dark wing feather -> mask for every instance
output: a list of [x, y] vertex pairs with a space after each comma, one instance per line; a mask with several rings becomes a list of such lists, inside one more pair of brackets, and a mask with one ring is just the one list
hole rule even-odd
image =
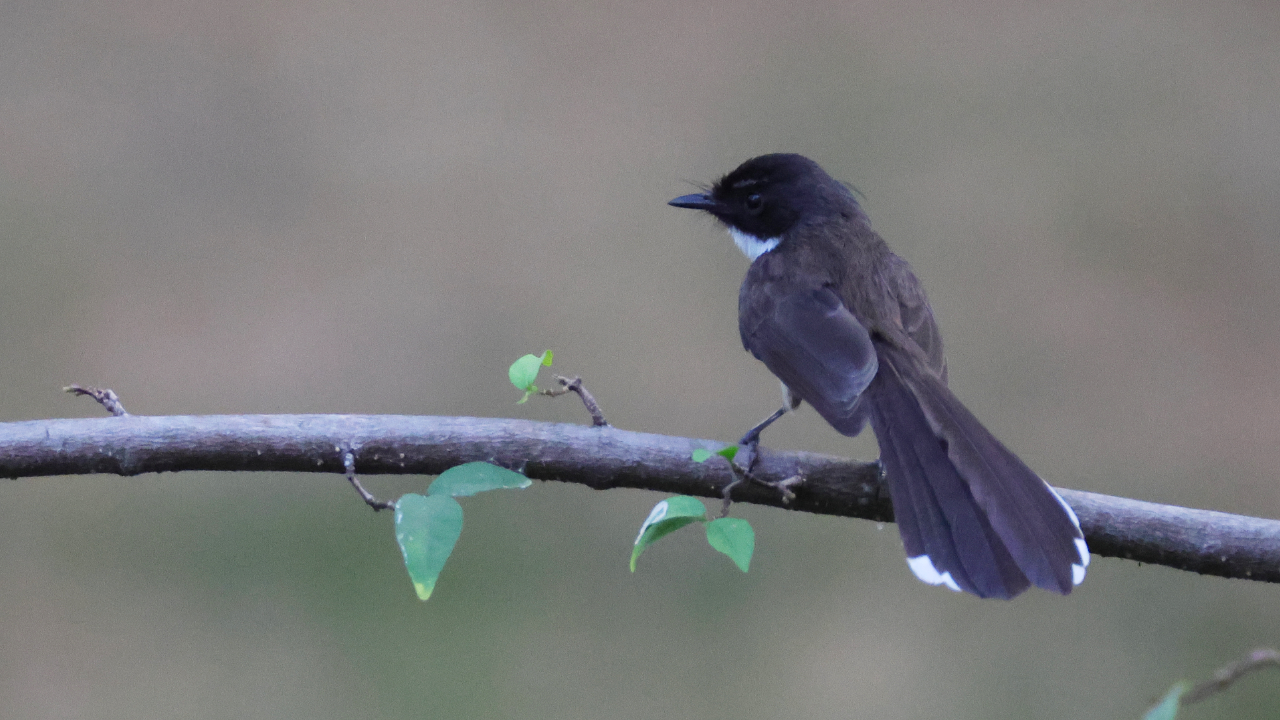
[[895, 294], [898, 301], [901, 325], [903, 329], [922, 351], [926, 366], [945, 383], [947, 378], [946, 366], [941, 335], [923, 288], [905, 260], [895, 255], [891, 255], [888, 261], [895, 266], [889, 276], [897, 279]]
[[744, 346], [790, 389], [792, 393], [812, 405], [836, 430], [849, 435], [857, 434], [864, 423], [857, 402], [877, 372], [877, 357], [869, 333], [827, 287], [798, 287], [782, 282], [770, 282], [758, 286], [742, 300], [749, 305], [740, 308], [740, 328]]

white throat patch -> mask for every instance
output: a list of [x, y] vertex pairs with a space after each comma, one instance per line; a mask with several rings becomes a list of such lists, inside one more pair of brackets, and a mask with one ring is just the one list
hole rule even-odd
[[729, 226], [728, 231], [737, 246], [752, 262], [762, 255], [776, 248], [780, 241], [779, 237], [762, 239]]

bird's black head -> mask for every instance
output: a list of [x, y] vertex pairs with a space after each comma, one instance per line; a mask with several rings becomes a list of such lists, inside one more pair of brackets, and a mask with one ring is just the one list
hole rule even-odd
[[709, 192], [678, 197], [669, 202], [671, 206], [705, 210], [725, 224], [738, 241], [739, 233], [764, 242], [781, 237], [806, 215], [848, 211], [857, 205], [847, 188], [833, 179], [815, 162], [799, 154], [769, 154], [750, 159], [715, 183]]

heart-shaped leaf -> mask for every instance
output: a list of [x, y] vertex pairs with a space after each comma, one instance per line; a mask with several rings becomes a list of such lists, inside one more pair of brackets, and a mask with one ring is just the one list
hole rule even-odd
[[754, 548], [755, 537], [754, 532], [748, 521], [738, 518], [718, 518], [708, 523], [706, 529], [708, 542], [716, 550], [728, 556], [744, 572], [748, 571]]
[[401, 548], [407, 570], [419, 598], [424, 601], [431, 596], [438, 577], [453, 549], [462, 529], [462, 508], [454, 498], [445, 494], [428, 495], [406, 494], [397, 501], [394, 515], [396, 539]]
[[655, 505], [641, 527], [634, 544], [630, 564], [631, 572], [635, 571], [636, 561], [645, 548], [666, 535], [693, 522], [705, 521], [705, 508], [700, 500], [687, 496], [676, 496], [662, 501]]

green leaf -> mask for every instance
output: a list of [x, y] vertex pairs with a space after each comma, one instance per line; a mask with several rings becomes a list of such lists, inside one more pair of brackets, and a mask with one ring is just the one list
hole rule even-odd
[[548, 349], [544, 353], [541, 359], [541, 365], [549, 368], [552, 364], [553, 355], [552, 351]]
[[509, 378], [513, 385], [521, 390], [530, 390], [537, 376], [540, 367], [543, 361], [542, 357], [527, 354], [516, 360], [509, 368]]
[[719, 518], [707, 523], [706, 530], [708, 542], [714, 549], [728, 556], [744, 573], [748, 571], [754, 548], [755, 537], [754, 532], [748, 521], [738, 518]]
[[401, 548], [408, 573], [420, 600], [426, 601], [432, 594], [438, 577], [460, 534], [462, 527], [462, 508], [454, 498], [446, 495], [430, 495], [406, 494], [397, 501], [394, 514], [396, 539]]
[[676, 496], [660, 502], [654, 507], [641, 527], [634, 544], [630, 564], [631, 572], [635, 571], [636, 561], [644, 549], [666, 535], [693, 522], [705, 521], [705, 508], [700, 500], [687, 496]]
[[737, 445], [730, 445], [723, 448], [713, 453], [710, 451], [702, 448], [696, 449], [692, 452], [692, 459], [696, 462], [703, 462], [715, 455], [719, 455], [732, 463], [739, 449]]
[[1189, 684], [1185, 681], [1176, 683], [1158, 704], [1150, 709], [1144, 716], [1143, 720], [1175, 720], [1180, 704], [1180, 697], [1189, 690]]
[[453, 467], [438, 476], [430, 485], [427, 492], [428, 496], [445, 495], [456, 497], [470, 496], [482, 491], [511, 488], [518, 489], [530, 486], [532, 481], [520, 473], [485, 462], [472, 462]]

